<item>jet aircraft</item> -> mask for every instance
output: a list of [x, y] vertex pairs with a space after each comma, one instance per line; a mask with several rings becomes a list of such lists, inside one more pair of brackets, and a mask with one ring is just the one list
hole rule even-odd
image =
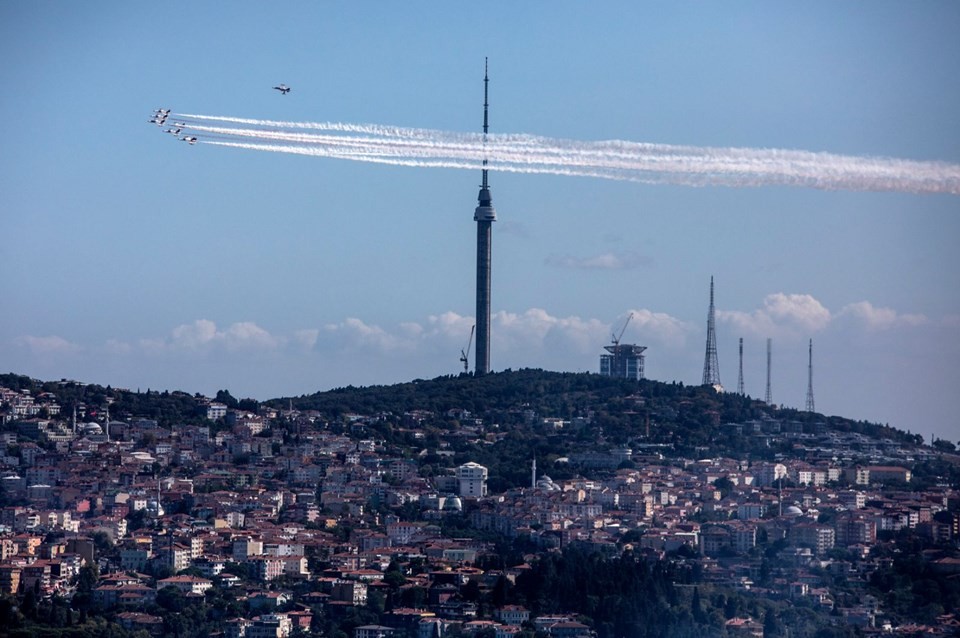
[[197, 137], [188, 136], [186, 137], [181, 138], [180, 137], [181, 141], [185, 141], [189, 143], [190, 145], [194, 145], [197, 141]]
[[280, 91], [282, 95], [289, 93], [291, 89], [284, 84], [280, 84], [279, 86], [271, 87], [274, 89]]

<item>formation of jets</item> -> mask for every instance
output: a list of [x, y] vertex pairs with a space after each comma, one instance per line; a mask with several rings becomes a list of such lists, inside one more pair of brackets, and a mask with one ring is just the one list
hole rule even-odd
[[156, 124], [161, 127], [165, 122], [170, 113], [170, 109], [156, 109], [152, 117], [148, 122]]
[[[171, 127], [164, 130], [164, 132], [172, 135], [181, 141], [185, 141], [192, 145], [196, 144], [197, 138], [193, 136], [180, 135], [184, 128], [187, 126], [185, 122], [176, 121], [171, 123]], [[162, 127], [165, 123], [170, 114], [170, 109], [156, 109], [151, 119], [147, 121]]]
[[[181, 132], [188, 125], [184, 122], [178, 122], [174, 121], [170, 127], [164, 130], [164, 132], [172, 135], [181, 141], [184, 141], [191, 145], [195, 145], [198, 137], [185, 135], [181, 136]], [[156, 125], [162, 128], [165, 124], [172, 110], [160, 108], [154, 111], [148, 122]], [[280, 91], [281, 95], [285, 95], [290, 92], [291, 88], [282, 83], [271, 88]]]

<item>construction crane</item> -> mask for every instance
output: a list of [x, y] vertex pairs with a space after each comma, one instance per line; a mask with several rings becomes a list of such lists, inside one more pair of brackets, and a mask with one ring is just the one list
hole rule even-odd
[[469, 372], [468, 356], [472, 343], [474, 332], [476, 326], [474, 324], [471, 328], [470, 336], [465, 350], [461, 350], [461, 355], [460, 360], [464, 366], [464, 372]]
[[620, 335], [611, 334], [613, 345], [612, 351], [613, 357], [612, 367], [616, 375], [622, 375], [625, 364], [620, 352], [620, 342], [627, 327], [633, 316], [633, 312], [630, 312], [619, 334]]
[[630, 312], [620, 332], [619, 336], [612, 334], [613, 342], [614, 346], [617, 348], [619, 347], [620, 341], [629, 323], [634, 315], [634, 313]]

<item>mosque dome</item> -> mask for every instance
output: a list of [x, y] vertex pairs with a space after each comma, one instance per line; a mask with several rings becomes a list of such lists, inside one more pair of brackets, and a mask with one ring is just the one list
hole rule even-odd
[[90, 422], [83, 425], [82, 428], [83, 432], [88, 435], [97, 435], [103, 433], [103, 429], [101, 425], [94, 422]]

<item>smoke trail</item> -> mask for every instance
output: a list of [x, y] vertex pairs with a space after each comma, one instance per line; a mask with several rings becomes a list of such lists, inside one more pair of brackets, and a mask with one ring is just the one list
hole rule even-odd
[[960, 194], [960, 165], [879, 157], [862, 157], [792, 150], [682, 146], [615, 140], [591, 142], [516, 134], [487, 135], [367, 124], [292, 122], [190, 114], [173, 115], [205, 143], [254, 150], [289, 153], [402, 166], [478, 169], [486, 158], [487, 168], [494, 171], [582, 176], [657, 184], [744, 186], [787, 185], [831, 190], [884, 191]]

